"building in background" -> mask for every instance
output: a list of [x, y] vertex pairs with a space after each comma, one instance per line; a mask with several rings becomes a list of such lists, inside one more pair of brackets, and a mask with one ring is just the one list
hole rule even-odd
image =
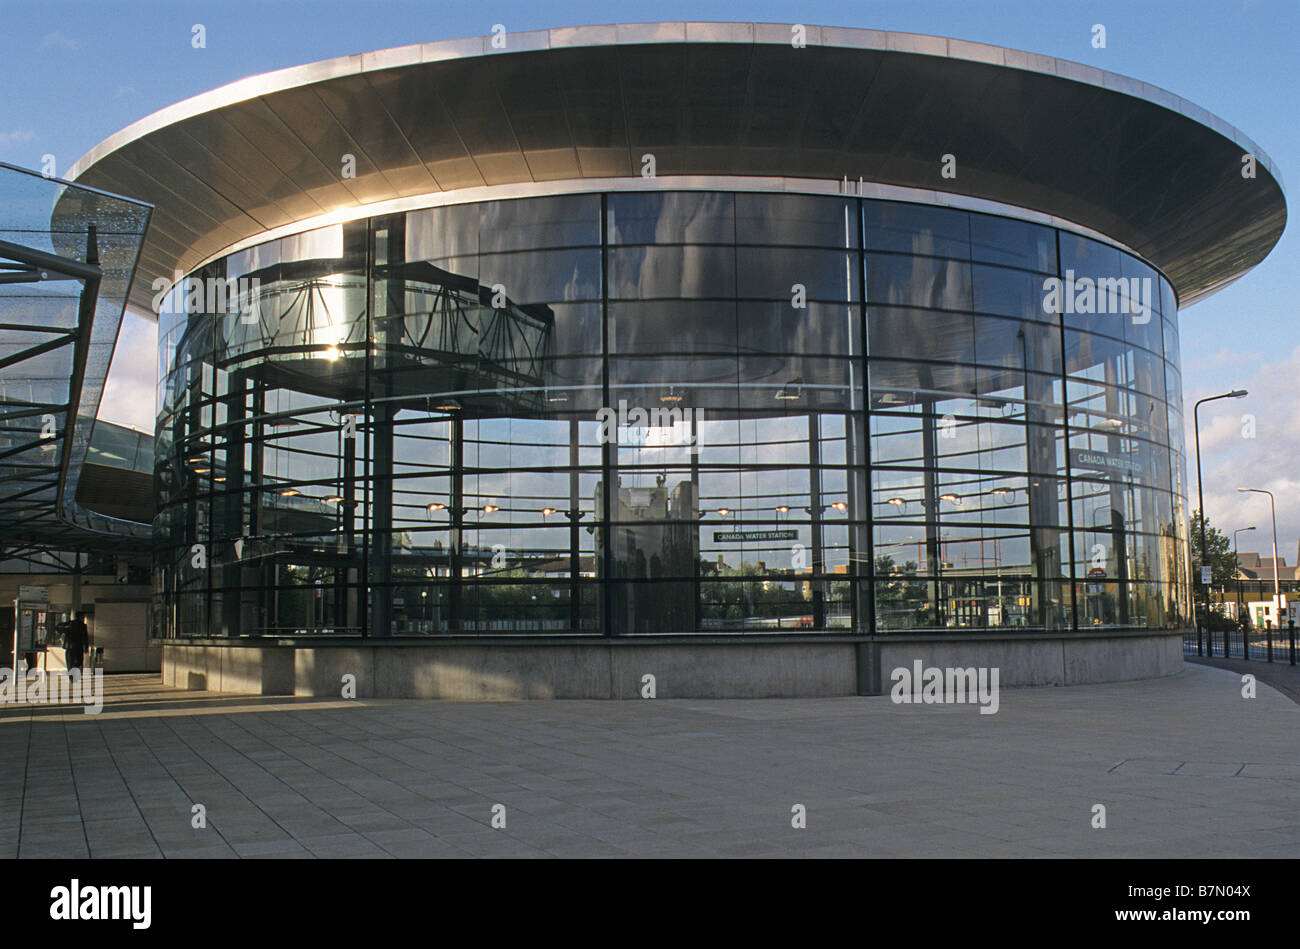
[[111, 137], [76, 165], [77, 182], [139, 196], [155, 206], [131, 300], [159, 312], [160, 372], [155, 456], [154, 615], [168, 680], [236, 690], [336, 694], [340, 675], [357, 674], [361, 694], [479, 696], [633, 696], [656, 673], [661, 696], [878, 692], [889, 669], [915, 660], [1001, 667], [1003, 684], [1063, 683], [1165, 674], [1177, 669], [1191, 613], [1178, 311], [1238, 278], [1266, 256], [1285, 227], [1285, 200], [1271, 161], [1239, 131], [1169, 92], [1047, 57], [936, 37], [768, 24], [663, 24], [542, 31], [405, 47], [255, 76], [168, 108]]
[[1238, 552], [1234, 582], [1220, 591], [1223, 613], [1236, 621], [1248, 621], [1254, 628], [1263, 629], [1269, 624], [1274, 628], [1286, 626], [1288, 619], [1294, 616], [1296, 594], [1300, 589], [1300, 568], [1288, 565], [1285, 557], [1279, 556], [1275, 569], [1273, 557], [1264, 557], [1255, 552]]

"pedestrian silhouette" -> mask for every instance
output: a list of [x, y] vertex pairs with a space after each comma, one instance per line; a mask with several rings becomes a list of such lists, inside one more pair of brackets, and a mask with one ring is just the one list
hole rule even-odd
[[88, 628], [83, 617], [78, 616], [69, 623], [65, 635], [65, 645], [67, 665], [68, 669], [82, 668], [85, 652], [89, 644]]

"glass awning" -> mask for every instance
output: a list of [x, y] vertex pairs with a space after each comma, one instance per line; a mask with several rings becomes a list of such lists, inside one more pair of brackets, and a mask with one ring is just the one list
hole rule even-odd
[[0, 163], [0, 560], [8, 551], [43, 546], [67, 550], [147, 545], [150, 525], [101, 516], [76, 504], [76, 488], [90, 443], [126, 300], [152, 210], [152, 206]]

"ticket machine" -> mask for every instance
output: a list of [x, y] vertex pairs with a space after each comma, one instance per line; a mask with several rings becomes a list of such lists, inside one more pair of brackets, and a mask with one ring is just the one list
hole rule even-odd
[[56, 628], [57, 624], [66, 618], [66, 614], [55, 610], [49, 602], [48, 589], [43, 587], [19, 586], [18, 596], [14, 601], [14, 664], [25, 659], [29, 668], [35, 665], [39, 654], [42, 669], [45, 669], [45, 653], [48, 646], [59, 644]]

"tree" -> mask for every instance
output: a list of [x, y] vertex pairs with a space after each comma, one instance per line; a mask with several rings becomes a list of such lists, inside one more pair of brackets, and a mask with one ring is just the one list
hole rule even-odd
[[902, 628], [924, 625], [924, 618], [928, 613], [928, 596], [925, 582], [917, 578], [918, 566], [915, 561], [907, 560], [900, 568], [890, 555], [878, 555], [875, 562], [876, 594], [876, 607], [878, 620], [885, 628]]
[[[1205, 541], [1212, 578], [1211, 586], [1225, 586], [1235, 578], [1236, 562], [1232, 547], [1231, 538], [1220, 531], [1207, 519], [1205, 525]], [[1202, 562], [1201, 529], [1202, 513], [1198, 510], [1193, 513], [1191, 524], [1191, 536], [1193, 581], [1199, 588]]]

